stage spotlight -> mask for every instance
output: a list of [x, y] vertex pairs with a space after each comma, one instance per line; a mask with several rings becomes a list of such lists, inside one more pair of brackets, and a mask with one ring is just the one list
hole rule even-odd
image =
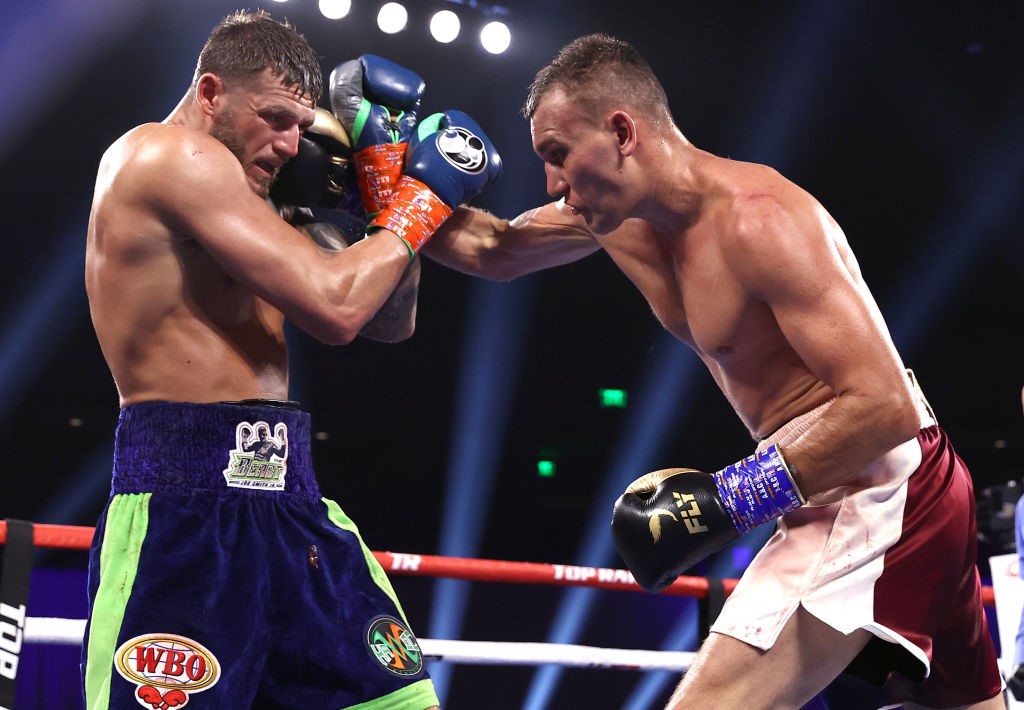
[[507, 50], [511, 42], [511, 36], [508, 27], [503, 23], [499, 21], [492, 21], [485, 25], [480, 33], [480, 41], [485, 50], [493, 54], [500, 54]]
[[435, 40], [441, 43], [449, 43], [456, 39], [460, 30], [460, 21], [457, 14], [449, 10], [443, 10], [434, 14], [430, 21], [430, 31]]
[[407, 10], [402, 4], [395, 2], [387, 2], [380, 8], [377, 19], [378, 26], [382, 32], [389, 34], [394, 34], [403, 30], [407, 24], [408, 16]]
[[319, 9], [322, 15], [327, 19], [336, 20], [347, 16], [351, 9], [351, 0], [319, 0]]

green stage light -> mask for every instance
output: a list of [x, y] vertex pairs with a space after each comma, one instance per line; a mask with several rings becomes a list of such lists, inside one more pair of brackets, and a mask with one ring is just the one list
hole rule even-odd
[[625, 390], [617, 389], [599, 389], [599, 398], [601, 406], [607, 408], [625, 408], [627, 403], [627, 394]]
[[537, 463], [537, 470], [538, 476], [546, 478], [554, 477], [556, 471], [556, 467], [554, 461], [548, 460], [539, 460]]

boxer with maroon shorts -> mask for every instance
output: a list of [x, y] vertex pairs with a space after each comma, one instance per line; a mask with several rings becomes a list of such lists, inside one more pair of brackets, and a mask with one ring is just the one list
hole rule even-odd
[[[844, 634], [866, 629], [872, 637], [845, 670], [880, 688], [891, 703], [911, 702], [927, 707], [968, 704], [975, 698], [999, 693], [1000, 679], [981, 601], [981, 581], [976, 567], [977, 539], [972, 477], [922, 398], [918, 399], [925, 428], [863, 469], [853, 485], [818, 499], [779, 518], [776, 531], [751, 563], [711, 629], [715, 633], [728, 635], [766, 652], [774, 645], [797, 607]], [[786, 447], [822, 416], [831, 401], [788, 423], [760, 444]]]
[[[979, 594], [969, 475], [924, 409], [841, 227], [813, 196], [769, 167], [716, 156], [693, 145], [675, 124], [662, 84], [634, 46], [601, 33], [569, 42], [534, 78], [523, 108], [553, 201], [507, 221], [478, 210], [460, 209], [424, 248], [424, 255], [469, 274], [502, 280], [577, 260], [603, 249], [646, 298], [662, 326], [696, 353], [755, 440], [761, 442], [752, 454], [711, 473], [672, 467], [638, 477], [613, 506], [610, 535], [639, 584], [656, 592], [693, 565], [757, 526], [778, 522], [778, 531], [748, 570], [669, 702], [670, 708], [735, 708], [773, 710], [802, 707], [846, 669], [867, 671], [911, 707], [992, 709], [1004, 707], [992, 641], [987, 632]], [[919, 605], [906, 606], [909, 591], [924, 597]]]

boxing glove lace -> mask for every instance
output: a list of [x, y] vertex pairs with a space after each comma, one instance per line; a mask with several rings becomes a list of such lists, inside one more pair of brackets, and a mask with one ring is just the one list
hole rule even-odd
[[359, 189], [366, 215], [372, 216], [382, 209], [401, 175], [407, 144], [416, 124], [418, 110], [425, 88], [423, 80], [414, 72], [379, 56], [365, 53], [357, 59], [343, 62], [332, 71], [329, 82], [330, 102], [334, 113], [351, 136], [354, 148], [354, 160]]

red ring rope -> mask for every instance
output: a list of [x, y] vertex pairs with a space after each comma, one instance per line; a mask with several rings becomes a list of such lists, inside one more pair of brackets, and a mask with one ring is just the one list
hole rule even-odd
[[[393, 574], [463, 579], [472, 581], [541, 584], [643, 591], [627, 570], [541, 563], [489, 560], [374, 551], [374, 556], [383, 567]], [[93, 527], [46, 524], [34, 524], [34, 544], [39, 547], [70, 549], [89, 549], [94, 531]], [[706, 598], [710, 584], [706, 578], [681, 576], [662, 593]], [[996, 606], [992, 587], [982, 586], [983, 603], [990, 607]], [[727, 594], [732, 592], [738, 580], [727, 579], [722, 581]], [[0, 543], [6, 542], [7, 524], [0, 519]]]

